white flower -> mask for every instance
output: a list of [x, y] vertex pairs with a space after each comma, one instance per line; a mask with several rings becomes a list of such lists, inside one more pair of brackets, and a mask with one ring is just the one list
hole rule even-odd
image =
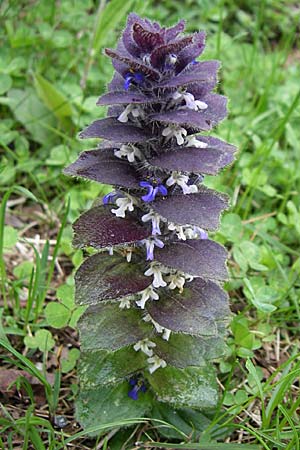
[[127, 247], [123, 248], [120, 251], [123, 256], [126, 257], [127, 262], [129, 263], [131, 262], [133, 249], [132, 247], [130, 248], [131, 247], [125, 248]]
[[160, 225], [160, 221], [166, 221], [161, 216], [153, 211], [150, 211], [150, 212], [142, 216], [141, 220], [144, 222], [152, 221], [152, 235], [159, 235], [161, 234]]
[[185, 234], [188, 240], [189, 239], [196, 239], [198, 238], [203, 239], [207, 239], [208, 237], [208, 235], [206, 231], [199, 227], [193, 226], [195, 227], [187, 227], [185, 230]]
[[118, 217], [126, 218], [125, 217], [125, 213], [127, 210], [132, 211], [134, 210], [134, 205], [133, 207], [134, 202], [134, 198], [129, 195], [125, 196], [127, 197], [122, 197], [117, 199], [115, 203], [116, 203], [119, 208], [117, 209], [113, 209], [110, 211]]
[[208, 144], [204, 142], [197, 139], [195, 135], [190, 135], [192, 136], [187, 136], [185, 140], [185, 146], [188, 147], [204, 148], [208, 147]]
[[149, 65], [151, 64], [150, 54], [147, 54], [143, 56], [143, 63]]
[[195, 100], [194, 95], [190, 93], [186, 92], [187, 93], [183, 93], [176, 91], [172, 96], [174, 100], [178, 100], [179, 101], [184, 100], [187, 108], [197, 111], [207, 109], [208, 105], [204, 102], [199, 100]]
[[183, 136], [187, 136], [187, 130], [181, 127], [174, 125], [170, 125], [163, 129], [162, 134], [164, 136], [167, 138], [167, 141], [174, 137], [176, 138], [177, 142], [178, 145], [182, 145], [184, 143], [184, 139]]
[[188, 185], [187, 182], [189, 181], [189, 177], [186, 175], [181, 174], [175, 171], [171, 173], [171, 175], [166, 182], [167, 187], [168, 186], [173, 186], [171, 185], [177, 184], [182, 188], [183, 192], [184, 195], [198, 192], [198, 189], [196, 185]]
[[129, 309], [130, 307], [130, 303], [129, 299], [127, 299], [123, 298], [125, 299], [121, 299], [119, 303], [119, 308], [124, 309], [124, 308]]
[[128, 121], [128, 115], [131, 114], [132, 114], [133, 117], [136, 118], [143, 115], [143, 114], [139, 107], [135, 105], [131, 104], [130, 104], [128, 105], [127, 105], [124, 111], [119, 115], [118, 120], [119, 121], [123, 123], [129, 122]]
[[155, 291], [151, 285], [141, 292], [141, 299], [136, 301], [137, 306], [138, 306], [142, 309], [146, 308], [145, 307], [146, 302], [150, 299], [153, 300], [159, 300], [159, 296]]
[[171, 330], [170, 330], [166, 328], [164, 328], [163, 336], [162, 336], [164, 340], [168, 341], [171, 334]]
[[178, 59], [176, 54], [170, 54], [167, 56], [167, 60], [168, 64], [173, 65], [177, 62], [177, 58]]
[[133, 347], [135, 351], [139, 351], [140, 350], [148, 356], [150, 356], [150, 358], [153, 354], [153, 352], [152, 348], [156, 347], [156, 344], [148, 339], [149, 338], [147, 338], [137, 342]]
[[151, 374], [161, 367], [164, 368], [167, 366], [166, 361], [162, 359], [156, 355], [152, 356], [154, 357], [147, 358], [147, 362], [149, 363], [149, 367], [148, 369]]
[[168, 288], [172, 290], [178, 288], [180, 293], [184, 292], [183, 291], [183, 287], [185, 283], [186, 279], [185, 279], [184, 275], [179, 272], [175, 272], [177, 273], [171, 274], [167, 277], [167, 281], [169, 282]]
[[164, 246], [164, 242], [159, 239], [155, 237], [150, 237], [149, 239], [145, 239], [141, 241], [141, 243], [146, 245], [146, 251], [147, 257], [146, 255], [146, 260], [153, 260], [154, 258], [154, 247], [156, 246], [160, 248], [163, 248]]
[[187, 239], [184, 228], [183, 226], [177, 225], [171, 222], [168, 225], [168, 229], [171, 231], [175, 231], [178, 238], [182, 240], [186, 240]]
[[154, 262], [150, 264], [150, 268], [146, 270], [145, 275], [149, 276], [153, 275], [153, 280], [152, 284], [155, 288], [164, 287], [168, 284], [163, 280], [162, 275], [164, 273], [168, 273], [168, 269], [164, 268], [161, 264]]
[[132, 145], [122, 145], [119, 150], [118, 148], [114, 150], [114, 155], [119, 158], [122, 158], [123, 156], [127, 157], [128, 161], [132, 163], [136, 161], [136, 158], [141, 160], [142, 158], [143, 160], [143, 156], [140, 150], [136, 147]]
[[142, 319], [146, 322], [152, 322], [152, 323], [154, 326], [157, 333], [163, 333], [162, 339], [163, 337], [163, 339], [168, 341], [171, 333], [171, 330], [168, 329], [162, 326], [152, 319], [152, 317], [148, 314]]

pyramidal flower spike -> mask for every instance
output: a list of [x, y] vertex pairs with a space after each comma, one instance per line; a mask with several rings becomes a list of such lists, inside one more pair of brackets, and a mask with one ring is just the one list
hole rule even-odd
[[216, 175], [234, 160], [235, 147], [208, 134], [227, 114], [227, 98], [215, 92], [219, 61], [204, 61], [201, 56], [205, 46], [205, 33], [184, 34], [184, 20], [169, 28], [130, 13], [126, 27], [115, 49], [105, 49], [106, 55], [111, 58], [115, 72], [106, 93], [98, 99], [97, 105], [109, 106], [107, 118], [96, 120], [79, 133], [82, 139], [101, 138], [99, 147], [80, 154], [77, 160], [64, 170], [66, 174], [113, 186], [114, 191], [104, 197], [102, 202], [83, 214], [74, 224], [74, 246], [81, 248], [92, 247], [97, 251], [85, 260], [75, 274], [76, 303], [87, 307], [78, 324], [81, 338], [81, 357], [79, 366], [80, 392], [77, 401], [77, 416], [83, 426], [88, 427], [126, 417], [144, 417], [158, 401], [174, 406], [210, 410], [216, 406], [218, 391], [213, 363], [224, 354], [224, 340], [229, 314], [228, 298], [221, 285], [227, 279], [226, 250], [208, 236], [218, 229], [220, 215], [229, 205], [225, 195], [208, 188], [203, 183], [204, 175]]

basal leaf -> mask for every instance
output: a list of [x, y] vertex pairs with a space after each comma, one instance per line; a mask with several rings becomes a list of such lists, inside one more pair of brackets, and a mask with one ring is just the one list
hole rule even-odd
[[121, 382], [127, 379], [135, 373], [144, 369], [146, 365], [146, 355], [141, 352], [137, 352], [131, 347], [125, 347], [114, 352], [110, 352], [105, 350], [89, 351], [81, 353], [78, 371], [82, 384], [87, 389], [94, 388], [99, 385], [113, 384]]
[[[82, 389], [76, 402], [76, 414], [77, 420], [81, 423], [84, 428], [88, 428], [107, 424], [110, 429], [113, 422], [119, 421], [121, 424], [126, 419], [145, 417], [146, 413], [151, 407], [151, 394], [149, 390], [146, 393], [140, 392], [138, 402], [128, 397], [129, 385], [127, 381], [116, 385], [103, 385], [99, 386], [95, 389]], [[93, 434], [99, 434], [94, 432]]]
[[215, 372], [213, 366], [208, 364], [200, 368], [194, 368], [178, 369], [170, 366], [156, 371], [152, 375], [147, 377], [159, 401], [165, 402], [173, 405], [176, 407], [191, 407], [200, 410], [210, 410], [216, 407], [218, 399], [218, 387], [215, 378]]

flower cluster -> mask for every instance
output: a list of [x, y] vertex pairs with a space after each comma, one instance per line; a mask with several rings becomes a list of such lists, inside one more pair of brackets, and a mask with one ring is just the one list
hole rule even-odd
[[[205, 175], [215, 175], [234, 160], [235, 147], [221, 140], [206, 134], [227, 115], [225, 97], [213, 92], [217, 82], [218, 61], [197, 61], [205, 46], [205, 34], [201, 32], [183, 36], [184, 24], [183, 20], [171, 28], [163, 28], [158, 24], [131, 14], [116, 50], [106, 49], [106, 53], [112, 60], [115, 72], [107, 93], [100, 97], [97, 104], [109, 106], [107, 117], [94, 122], [81, 132], [81, 138], [102, 138], [100, 148], [82, 153], [77, 160], [66, 169], [64, 173], [112, 185], [115, 191], [104, 197], [102, 206], [96, 206], [81, 216], [74, 225], [74, 244], [80, 247], [91, 246], [101, 251], [87, 259], [79, 269], [76, 276], [76, 303], [88, 305], [88, 309], [80, 322], [83, 355], [92, 350], [112, 352], [110, 358], [117, 360], [122, 351], [131, 349], [127, 369], [114, 374], [114, 379], [130, 382], [129, 397], [136, 400], [138, 392], [143, 394], [149, 384], [153, 393], [161, 400], [184, 406], [190, 403], [175, 388], [171, 391], [169, 378], [168, 393], [156, 379], [156, 373], [187, 379], [191, 367], [199, 367], [220, 356], [223, 350], [220, 341], [224, 335], [224, 324], [229, 314], [227, 298], [220, 284], [226, 279], [226, 250], [208, 236], [218, 228], [219, 216], [228, 205], [227, 197], [204, 186], [203, 181]], [[96, 347], [90, 342], [94, 340], [91, 333], [95, 334]]]

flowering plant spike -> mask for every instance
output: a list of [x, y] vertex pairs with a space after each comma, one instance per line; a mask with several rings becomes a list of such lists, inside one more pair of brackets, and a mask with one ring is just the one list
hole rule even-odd
[[104, 53], [112, 59], [115, 73], [106, 93], [99, 98], [97, 105], [109, 105], [107, 117], [94, 122], [80, 133], [80, 138], [102, 138], [99, 148], [83, 152], [75, 162], [65, 169], [66, 174], [112, 185], [114, 190], [103, 198], [102, 203], [83, 214], [74, 224], [74, 245], [80, 248], [91, 247], [99, 251], [86, 259], [76, 273], [76, 303], [88, 306], [79, 323], [82, 350], [79, 371], [81, 389], [77, 404], [77, 415], [84, 427], [119, 419], [145, 416], [157, 402], [171, 404], [174, 408], [188, 407], [210, 411], [216, 404], [218, 391], [212, 363], [224, 354], [224, 335], [229, 315], [228, 298], [221, 285], [227, 276], [225, 248], [209, 238], [209, 233], [217, 230], [220, 215], [228, 206], [227, 196], [203, 186], [204, 174], [215, 175], [234, 160], [235, 147], [206, 134], [227, 115], [225, 97], [213, 92], [217, 82], [218, 61], [197, 61], [205, 47], [205, 34], [201, 32], [183, 36], [184, 20], [170, 28], [163, 28], [158, 24], [131, 13], [116, 50], [106, 49]]

